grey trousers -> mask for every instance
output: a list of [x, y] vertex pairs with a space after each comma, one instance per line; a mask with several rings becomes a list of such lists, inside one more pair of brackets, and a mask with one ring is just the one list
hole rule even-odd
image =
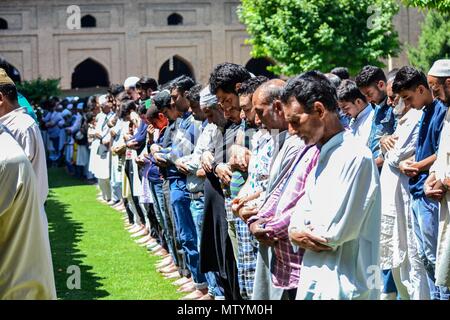
[[255, 276], [254, 283], [252, 300], [281, 300], [285, 298], [285, 290], [280, 288], [275, 288], [272, 283], [271, 276], [270, 266], [271, 262], [274, 257], [273, 248], [264, 245], [260, 243], [259, 246], [257, 259]]

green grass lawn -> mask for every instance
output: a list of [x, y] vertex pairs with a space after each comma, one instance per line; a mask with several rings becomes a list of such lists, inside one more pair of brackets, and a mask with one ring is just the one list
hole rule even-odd
[[[122, 214], [100, 203], [96, 199], [97, 191], [95, 186], [85, 185], [79, 181], [68, 176], [63, 169], [49, 169], [50, 194], [46, 206], [46, 210], [49, 222], [49, 228], [58, 299], [69, 300], [126, 299], [179, 299], [182, 295], [176, 292], [176, 287], [158, 273], [153, 265], [160, 260], [149, 254], [145, 247], [138, 246], [123, 227]], [[80, 270], [80, 289], [69, 289], [66, 282], [73, 283], [71, 276], [66, 270], [71, 266], [78, 266]]]

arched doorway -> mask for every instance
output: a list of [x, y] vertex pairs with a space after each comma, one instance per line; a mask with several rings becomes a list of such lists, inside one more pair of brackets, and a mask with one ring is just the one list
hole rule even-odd
[[270, 79], [272, 79], [276, 77], [277, 76], [273, 73], [267, 70], [268, 65], [269, 66], [273, 66], [274, 64], [269, 60], [265, 58], [253, 58], [248, 61], [246, 65], [245, 68], [256, 76], [261, 76], [259, 75], [265, 76]]
[[0, 55], [0, 68], [4, 69], [10, 78], [16, 83], [20, 83], [21, 81], [21, 75], [19, 70], [7, 61], [2, 57]]
[[107, 70], [100, 64], [94, 60], [90, 58], [88, 58], [76, 66], [72, 75], [72, 79], [71, 88], [80, 88], [103, 87], [108, 87], [110, 83], [109, 82], [109, 78]]
[[5, 19], [1, 18], [0, 19], [0, 30], [7, 30], [8, 28], [8, 23]]
[[190, 77], [195, 80], [193, 72], [190, 66], [182, 59], [176, 56], [175, 56], [170, 59], [166, 60], [161, 67], [159, 71], [158, 83], [163, 85], [176, 78], [182, 75], [186, 75]]
[[97, 26], [96, 18], [93, 16], [88, 14], [88, 15], [83, 16], [81, 19], [81, 27], [84, 28], [93, 28]]
[[174, 14], [169, 15], [167, 19], [167, 24], [170, 25], [182, 25], [183, 23], [183, 18], [180, 14], [176, 13], [172, 13]]

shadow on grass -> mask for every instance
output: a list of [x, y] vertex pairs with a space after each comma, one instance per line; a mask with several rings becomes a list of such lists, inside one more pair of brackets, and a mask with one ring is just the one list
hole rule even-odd
[[60, 188], [68, 187], [81, 186], [87, 185], [87, 182], [84, 180], [76, 178], [72, 176], [68, 175], [64, 168], [49, 168], [48, 171], [49, 187], [53, 189]]
[[[73, 220], [68, 206], [57, 199], [54, 192], [50, 192], [46, 205], [46, 211], [49, 223], [49, 231], [52, 254], [58, 300], [93, 300], [111, 295], [105, 290], [99, 288], [103, 285], [99, 281], [104, 278], [99, 277], [92, 271], [93, 267], [83, 263], [82, 259], [86, 257], [76, 246], [84, 232], [82, 224]], [[73, 186], [76, 180], [65, 177], [62, 171], [57, 170], [48, 171], [52, 189], [54, 185], [53, 182], [57, 182], [57, 186], [61, 187], [65, 185], [69, 186]], [[68, 273], [68, 269], [71, 265], [79, 267], [80, 273], [80, 289], [69, 289], [67, 283], [71, 284], [75, 284], [73, 270]]]

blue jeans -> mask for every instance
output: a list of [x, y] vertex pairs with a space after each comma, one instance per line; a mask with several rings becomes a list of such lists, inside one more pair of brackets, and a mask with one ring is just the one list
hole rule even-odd
[[392, 270], [390, 269], [385, 269], [387, 270], [382, 270], [383, 280], [383, 288], [382, 293], [388, 294], [389, 293], [397, 293], [397, 290], [392, 272]]
[[170, 201], [174, 212], [176, 229], [179, 236], [181, 245], [186, 257], [186, 261], [193, 278], [193, 280], [196, 285], [197, 289], [207, 288], [206, 279], [204, 274], [200, 272], [199, 257], [196, 228], [192, 216], [190, 209], [190, 201], [189, 194], [186, 188], [186, 184], [185, 179], [169, 179], [170, 193]]
[[173, 259], [173, 261], [178, 262], [178, 257], [176, 254], [175, 244], [173, 234], [170, 230], [173, 230], [171, 222], [169, 218], [167, 209], [165, 203], [163, 189], [163, 185], [162, 181], [157, 183], [153, 182], [150, 182], [150, 189], [153, 197], [154, 203], [154, 208], [162, 229], [163, 231], [163, 236], [167, 244], [170, 253]]
[[[204, 218], [204, 197], [195, 200], [191, 200], [190, 208], [196, 229], [197, 237], [198, 249], [200, 252], [200, 247]], [[208, 284], [208, 291], [209, 295], [216, 297], [220, 297], [224, 296], [223, 290], [220, 287], [217, 282], [215, 272], [207, 272], [205, 274], [206, 280]]]
[[436, 300], [448, 300], [450, 295], [449, 289], [445, 287], [440, 287], [435, 285], [435, 269], [437, 249], [437, 244], [439, 216], [439, 203], [432, 199], [426, 197], [423, 197], [412, 200], [412, 210], [414, 222], [414, 229], [418, 246], [418, 253], [421, 260], [422, 260], [427, 273], [431, 299]]

